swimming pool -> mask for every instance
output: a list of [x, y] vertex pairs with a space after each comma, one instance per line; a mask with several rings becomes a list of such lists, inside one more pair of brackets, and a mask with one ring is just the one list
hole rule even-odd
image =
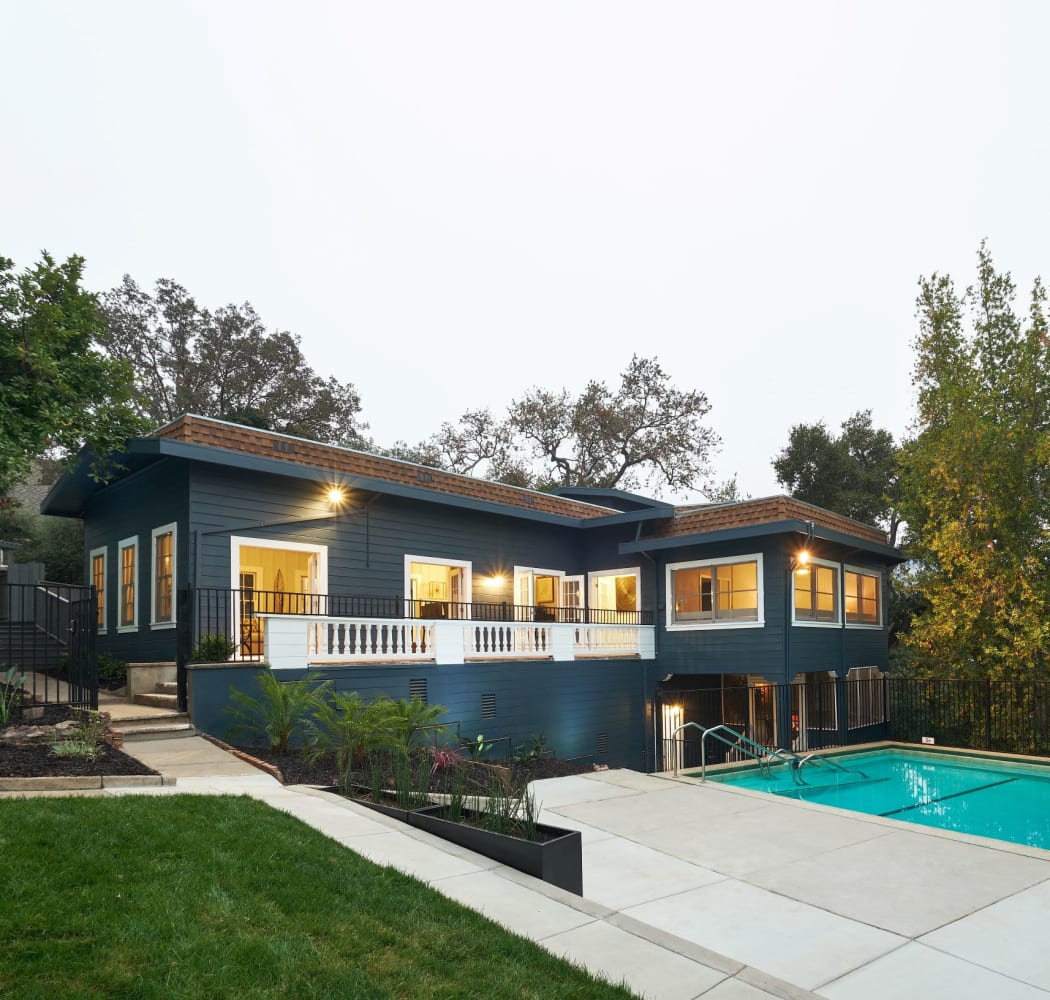
[[707, 780], [869, 814], [965, 833], [1050, 849], [1050, 766], [895, 749], [834, 756], [834, 761], [851, 772], [846, 774], [810, 760], [800, 772], [806, 784], [797, 784], [790, 766], [776, 764], [768, 769], [768, 780], [755, 768], [716, 775], [709, 772]]

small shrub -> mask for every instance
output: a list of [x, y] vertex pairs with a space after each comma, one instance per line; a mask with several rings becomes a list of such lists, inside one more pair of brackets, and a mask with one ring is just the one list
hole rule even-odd
[[198, 643], [192, 652], [190, 659], [195, 662], [217, 663], [227, 661], [238, 649], [237, 643], [227, 635], [220, 633], [209, 633], [199, 637]]
[[391, 699], [383, 697], [367, 703], [358, 692], [336, 692], [329, 698], [323, 698], [314, 716], [307, 724], [312, 743], [309, 753], [314, 759], [329, 751], [335, 754], [340, 784], [349, 786], [353, 761], [363, 758], [366, 753], [400, 745], [397, 712]]
[[102, 744], [108, 730], [108, 726], [99, 713], [89, 710], [82, 710], [76, 713], [77, 728], [73, 737], [74, 741], [89, 743], [96, 745]]
[[118, 659], [107, 653], [98, 653], [98, 676], [101, 684], [113, 688], [123, 686], [127, 681], [127, 663]]
[[436, 735], [442, 733], [446, 727], [437, 724], [437, 720], [448, 711], [443, 705], [431, 705], [416, 696], [410, 699], [400, 699], [391, 703], [395, 715], [394, 728], [402, 745], [407, 749], [419, 742], [423, 730], [433, 729]]
[[478, 734], [474, 742], [466, 744], [465, 748], [474, 760], [478, 760], [491, 748], [491, 744], [485, 742], [482, 734]]
[[6, 726], [14, 715], [15, 711], [21, 704], [23, 694], [17, 667], [12, 666], [0, 674], [0, 726]]
[[58, 741], [50, 745], [50, 754], [55, 757], [69, 759], [79, 759], [93, 761], [101, 755], [101, 748], [97, 743], [87, 740], [76, 738], [71, 738]]
[[457, 749], [450, 747], [429, 747], [429, 754], [432, 765], [432, 773], [438, 773], [452, 770], [459, 767], [463, 762], [463, 758]]
[[527, 740], [515, 749], [515, 760], [518, 764], [527, 765], [545, 756], [551, 755], [552, 751], [543, 734], [532, 734]]

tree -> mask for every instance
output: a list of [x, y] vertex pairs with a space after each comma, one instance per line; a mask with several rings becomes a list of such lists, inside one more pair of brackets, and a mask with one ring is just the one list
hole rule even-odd
[[935, 274], [920, 281], [914, 381], [917, 388], [918, 433], [902, 452], [901, 503], [917, 565], [918, 585], [929, 606], [919, 612], [905, 641], [929, 667], [982, 677], [1046, 676], [1050, 667], [1050, 443], [1050, 381], [1045, 288], [1036, 278], [1026, 319], [1014, 313], [1015, 287], [1008, 273], [998, 273], [984, 243], [978, 252], [978, 282], [958, 296], [950, 277]]
[[120, 285], [101, 296], [105, 326], [102, 340], [109, 354], [129, 362], [135, 371], [135, 402], [140, 414], [154, 426], [166, 423], [185, 413], [196, 413], [331, 443], [356, 444], [366, 425], [359, 422], [360, 399], [353, 385], [317, 375], [302, 355], [299, 337], [284, 331], [267, 332], [261, 319], [250, 304], [224, 306], [212, 312], [199, 306], [184, 287], [167, 278], [157, 280], [153, 296], [140, 288], [127, 274]]
[[440, 432], [415, 449], [415, 454], [432, 458], [438, 466], [462, 473], [474, 473], [515, 485], [546, 489], [563, 486], [634, 489], [646, 484], [679, 489], [696, 488], [708, 474], [708, 457], [720, 442], [716, 434], [701, 423], [711, 407], [704, 393], [676, 389], [656, 359], [633, 357], [616, 389], [592, 380], [578, 397], [564, 389], [557, 391], [535, 388], [510, 404], [506, 416], [499, 420], [487, 410], [467, 411], [457, 425], [444, 424]]
[[879, 524], [887, 529], [891, 544], [895, 544], [900, 522], [896, 509], [898, 449], [890, 432], [873, 427], [870, 410], [856, 412], [841, 424], [841, 432], [837, 437], [829, 433], [824, 423], [794, 425], [791, 429], [788, 444], [772, 462], [779, 482], [796, 498], [837, 512], [866, 523]]
[[0, 538], [19, 545], [13, 556], [18, 563], [41, 562], [45, 564], [47, 581], [78, 585], [83, 583], [83, 521], [76, 519], [41, 515], [14, 505], [2, 505], [0, 509]]
[[[59, 265], [46, 251], [37, 265], [16, 274], [13, 261], [0, 256], [0, 496], [28, 474], [31, 459], [47, 454], [70, 459], [85, 445], [95, 454], [103, 457], [122, 450], [126, 439], [141, 429], [131, 402], [133, 381], [127, 362], [106, 356], [97, 349], [102, 327], [95, 296], [81, 288], [84, 259], [75, 255]], [[93, 467], [93, 474], [102, 478], [107, 471], [101, 460]]]

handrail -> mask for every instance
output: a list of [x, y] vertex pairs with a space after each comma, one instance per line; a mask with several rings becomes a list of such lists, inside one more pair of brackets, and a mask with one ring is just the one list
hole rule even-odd
[[[672, 733], [670, 738], [673, 742], [681, 730], [688, 728], [697, 728], [701, 733], [701, 781], [706, 783], [706, 740], [708, 736], [713, 736], [731, 748], [739, 751], [758, 761], [760, 768], [764, 767], [768, 770], [769, 758], [773, 757], [797, 768], [797, 755], [779, 748], [773, 749], [764, 746], [724, 724], [706, 728], [695, 722], [687, 722], [677, 727]], [[719, 735], [720, 731], [729, 732], [735, 739], [731, 741]], [[677, 778], [678, 772], [677, 753], [675, 754], [673, 773]]]
[[800, 783], [805, 784], [801, 774], [803, 766], [811, 761], [829, 767], [842, 773], [851, 774], [857, 774], [866, 780], [870, 780], [868, 775], [859, 769], [847, 768], [837, 763], [833, 759], [821, 756], [818, 752], [814, 751], [799, 760], [797, 767], [798, 779]]

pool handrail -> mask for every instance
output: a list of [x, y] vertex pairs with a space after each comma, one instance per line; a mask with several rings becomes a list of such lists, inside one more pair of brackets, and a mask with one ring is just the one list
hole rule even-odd
[[[767, 776], [771, 758], [777, 759], [784, 763], [792, 765], [793, 773], [798, 767], [799, 756], [789, 751], [764, 746], [724, 724], [706, 728], [695, 722], [686, 722], [676, 728], [671, 735], [671, 741], [676, 740], [679, 732], [688, 728], [697, 728], [701, 733], [701, 781], [706, 783], [706, 738], [712, 736], [729, 747], [750, 756], [758, 762], [760, 770]], [[674, 754], [673, 775], [678, 776], [678, 755]], [[720, 735], [720, 731], [730, 733], [735, 739], [731, 741]]]
[[803, 766], [811, 761], [818, 764], [829, 767], [840, 772], [848, 774], [857, 774], [866, 780], [870, 780], [867, 774], [859, 769], [849, 768], [839, 764], [831, 758], [825, 757], [818, 752], [814, 751], [799, 759], [796, 769], [799, 783], [806, 784], [801, 774]]

